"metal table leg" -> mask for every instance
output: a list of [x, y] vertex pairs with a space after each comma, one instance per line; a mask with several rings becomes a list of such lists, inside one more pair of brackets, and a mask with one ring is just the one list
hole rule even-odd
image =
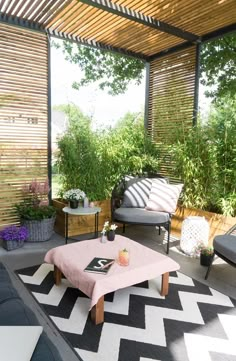
[[65, 240], [65, 244], [67, 244], [68, 240], [68, 213], [66, 213], [66, 229]]

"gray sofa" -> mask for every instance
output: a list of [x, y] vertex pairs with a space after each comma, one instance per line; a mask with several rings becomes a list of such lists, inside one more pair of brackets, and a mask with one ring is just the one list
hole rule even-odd
[[[24, 303], [13, 286], [7, 271], [3, 264], [0, 262], [0, 326], [35, 326], [40, 324], [34, 314]], [[31, 359], [31, 361], [62, 361], [62, 360], [56, 348], [47, 336], [45, 332], [43, 332], [40, 337]]]
[[138, 225], [159, 226], [159, 235], [160, 233], [160, 227], [164, 227], [167, 232], [167, 255], [169, 252], [169, 246], [172, 214], [165, 212], [151, 212], [146, 210], [145, 208], [151, 189], [153, 180], [155, 179], [168, 185], [168, 180], [160, 175], [156, 175], [153, 177], [148, 177], [142, 176], [138, 177], [126, 176], [114, 187], [111, 199], [111, 211], [112, 221], [124, 224], [123, 225], [123, 234], [125, 231], [125, 224], [132, 224]]

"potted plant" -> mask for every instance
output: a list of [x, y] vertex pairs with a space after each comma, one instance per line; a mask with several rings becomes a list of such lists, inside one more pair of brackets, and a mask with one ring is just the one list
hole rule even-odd
[[104, 224], [103, 229], [101, 233], [103, 234], [101, 235], [106, 235], [108, 240], [111, 241], [113, 241], [115, 238], [115, 230], [117, 229], [117, 225], [113, 224], [110, 224], [109, 221], [106, 221]]
[[212, 259], [214, 256], [214, 250], [212, 246], [201, 245], [199, 246], [200, 256], [200, 264], [203, 266], [209, 266], [211, 263]]
[[81, 203], [85, 198], [86, 196], [84, 192], [79, 189], [71, 189], [67, 191], [63, 194], [63, 199], [69, 201], [70, 208], [74, 209], [78, 207], [80, 201]]
[[23, 201], [15, 205], [16, 212], [20, 219], [20, 223], [28, 229], [28, 237], [27, 241], [34, 242], [40, 242], [48, 240], [52, 236], [55, 221], [56, 211], [54, 207], [49, 205], [48, 199], [48, 195], [49, 191], [48, 181], [40, 182], [34, 179], [30, 184], [26, 185], [23, 189]]
[[28, 231], [26, 227], [22, 226], [18, 226], [12, 225], [13, 226], [8, 226], [1, 230], [0, 233], [0, 238], [3, 242], [3, 246], [6, 250], [10, 251], [24, 246], [24, 241], [26, 241], [28, 237]]

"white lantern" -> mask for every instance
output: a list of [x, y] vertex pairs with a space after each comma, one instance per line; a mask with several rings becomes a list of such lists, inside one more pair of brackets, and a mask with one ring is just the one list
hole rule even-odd
[[182, 251], [186, 254], [191, 256], [195, 254], [195, 251], [198, 244], [201, 243], [207, 246], [208, 245], [209, 229], [209, 225], [205, 218], [206, 217], [192, 216], [188, 216], [183, 222], [181, 232], [180, 247]]

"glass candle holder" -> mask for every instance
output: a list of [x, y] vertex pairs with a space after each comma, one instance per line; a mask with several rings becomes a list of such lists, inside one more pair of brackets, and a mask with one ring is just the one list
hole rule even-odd
[[127, 266], [129, 265], [130, 255], [130, 251], [125, 248], [120, 250], [119, 249], [118, 256], [118, 261], [119, 265], [123, 266]]

